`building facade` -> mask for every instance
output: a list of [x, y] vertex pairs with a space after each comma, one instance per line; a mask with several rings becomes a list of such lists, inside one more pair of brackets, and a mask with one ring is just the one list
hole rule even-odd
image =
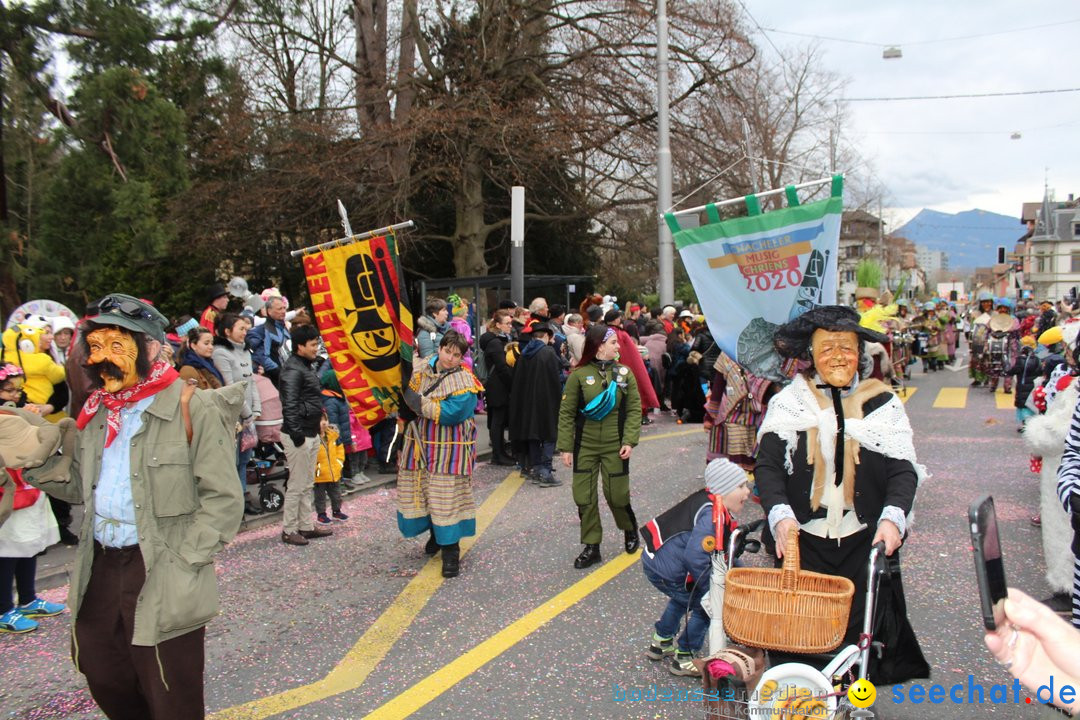
[[853, 304], [855, 300], [856, 279], [855, 275], [856, 267], [863, 258], [874, 258], [881, 259], [883, 243], [883, 221], [878, 217], [862, 210], [853, 210], [843, 212], [839, 240], [839, 256], [837, 260], [838, 280], [838, 303], [843, 304]]
[[1072, 289], [1080, 287], [1080, 207], [1070, 194], [1068, 202], [1045, 201], [1039, 208], [1034, 229], [1026, 243], [1025, 284], [1030, 286], [1034, 300], [1048, 299], [1056, 301], [1068, 295]]

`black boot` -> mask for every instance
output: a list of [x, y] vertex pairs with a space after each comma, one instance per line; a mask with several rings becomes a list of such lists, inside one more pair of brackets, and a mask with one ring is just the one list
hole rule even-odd
[[599, 544], [586, 544], [582, 552], [574, 561], [574, 567], [577, 569], [583, 569], [588, 567], [601, 561], [601, 557], [599, 549]]
[[459, 572], [460, 548], [458, 543], [441, 546], [442, 554], [442, 576], [445, 578], [450, 578], [458, 576]]
[[516, 465], [516, 460], [506, 451], [504, 439], [502, 437], [492, 436], [491, 441], [492, 454], [490, 462], [494, 465], [505, 466], [511, 466]]
[[432, 556], [439, 552], [440, 547], [436, 540], [433, 532], [431, 532], [424, 548], [425, 555]]
[[629, 530], [624, 530], [624, 545], [626, 553], [631, 554], [638, 550], [640, 544], [637, 529], [636, 517], [631, 507], [627, 506], [626, 510], [630, 520], [634, 528]]
[[507, 454], [501, 443], [497, 447], [493, 444], [491, 460], [490, 461], [492, 465], [503, 466], [516, 466], [517, 462], [515, 458]]

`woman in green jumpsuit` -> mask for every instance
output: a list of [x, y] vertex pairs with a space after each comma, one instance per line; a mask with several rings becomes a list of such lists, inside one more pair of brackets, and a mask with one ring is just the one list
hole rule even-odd
[[560, 407], [557, 448], [567, 468], [573, 466], [573, 497], [577, 505], [581, 525], [580, 534], [584, 549], [574, 562], [575, 569], [587, 568], [601, 560], [599, 549], [602, 533], [598, 499], [598, 478], [603, 473], [603, 493], [619, 529], [624, 531], [624, 547], [629, 554], [638, 549], [636, 520], [630, 503], [629, 482], [629, 458], [639, 439], [641, 403], [634, 375], [629, 368], [616, 362], [618, 339], [614, 330], [605, 325], [593, 325], [586, 334], [581, 362], [567, 379]]

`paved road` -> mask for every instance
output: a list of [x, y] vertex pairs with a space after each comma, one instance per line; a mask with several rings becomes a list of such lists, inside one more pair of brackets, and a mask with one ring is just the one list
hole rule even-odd
[[[464, 555], [462, 576], [444, 582], [437, 561], [426, 561], [420, 541], [401, 539], [395, 528], [393, 488], [352, 497], [345, 506], [350, 521], [335, 526], [335, 536], [300, 549], [280, 544], [276, 525], [245, 532], [223, 553], [217, 565], [225, 609], [208, 634], [207, 703], [215, 718], [522, 718], [701, 718], [698, 703], [616, 703], [616, 692], [651, 686], [685, 691], [695, 686], [641, 655], [663, 601], [645, 580], [635, 559], [621, 552], [621, 538], [605, 510], [604, 564], [585, 573], [572, 568], [578, 550], [576, 513], [568, 486], [546, 490], [522, 483], [516, 473], [482, 464], [474, 477], [481, 512], [479, 537]], [[1007, 677], [984, 653], [965, 517], [969, 501], [982, 492], [993, 492], [997, 502], [1009, 581], [1040, 598], [1046, 594], [1038, 532], [1027, 521], [1037, 505], [1037, 486], [1011, 415], [986, 390], [940, 394], [942, 388], [966, 388], [966, 373], [946, 371], [927, 376], [917, 371], [907, 406], [916, 432], [916, 450], [933, 475], [919, 492], [914, 533], [903, 552], [909, 612], [939, 684], [967, 683], [969, 674], [987, 690]], [[0, 718], [99, 718], [82, 682], [67, 660], [68, 636], [64, 619], [45, 620], [41, 631], [23, 637], [1, 636]], [[634, 506], [642, 522], [700, 486], [704, 447], [700, 426], [681, 426], [664, 417], [648, 429], [631, 462]], [[1057, 717], [1029, 705], [895, 705], [890, 688], [879, 688], [878, 718]], [[64, 599], [65, 587], [46, 592], [49, 599]], [[743, 514], [750, 520], [761, 513], [756, 506]]]

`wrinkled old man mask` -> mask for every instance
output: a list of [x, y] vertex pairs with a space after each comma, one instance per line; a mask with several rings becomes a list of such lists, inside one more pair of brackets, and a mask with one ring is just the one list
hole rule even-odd
[[87, 361], [87, 365], [101, 365], [100, 374], [106, 392], [114, 393], [132, 386], [138, 382], [136, 363], [138, 355], [138, 348], [133, 336], [125, 331], [114, 328], [100, 328], [86, 335], [90, 353]]
[[812, 355], [815, 369], [822, 380], [833, 387], [847, 387], [852, 381], [858, 368], [859, 356], [858, 352], [859, 344], [855, 332], [836, 332], [818, 328], [811, 336]]

